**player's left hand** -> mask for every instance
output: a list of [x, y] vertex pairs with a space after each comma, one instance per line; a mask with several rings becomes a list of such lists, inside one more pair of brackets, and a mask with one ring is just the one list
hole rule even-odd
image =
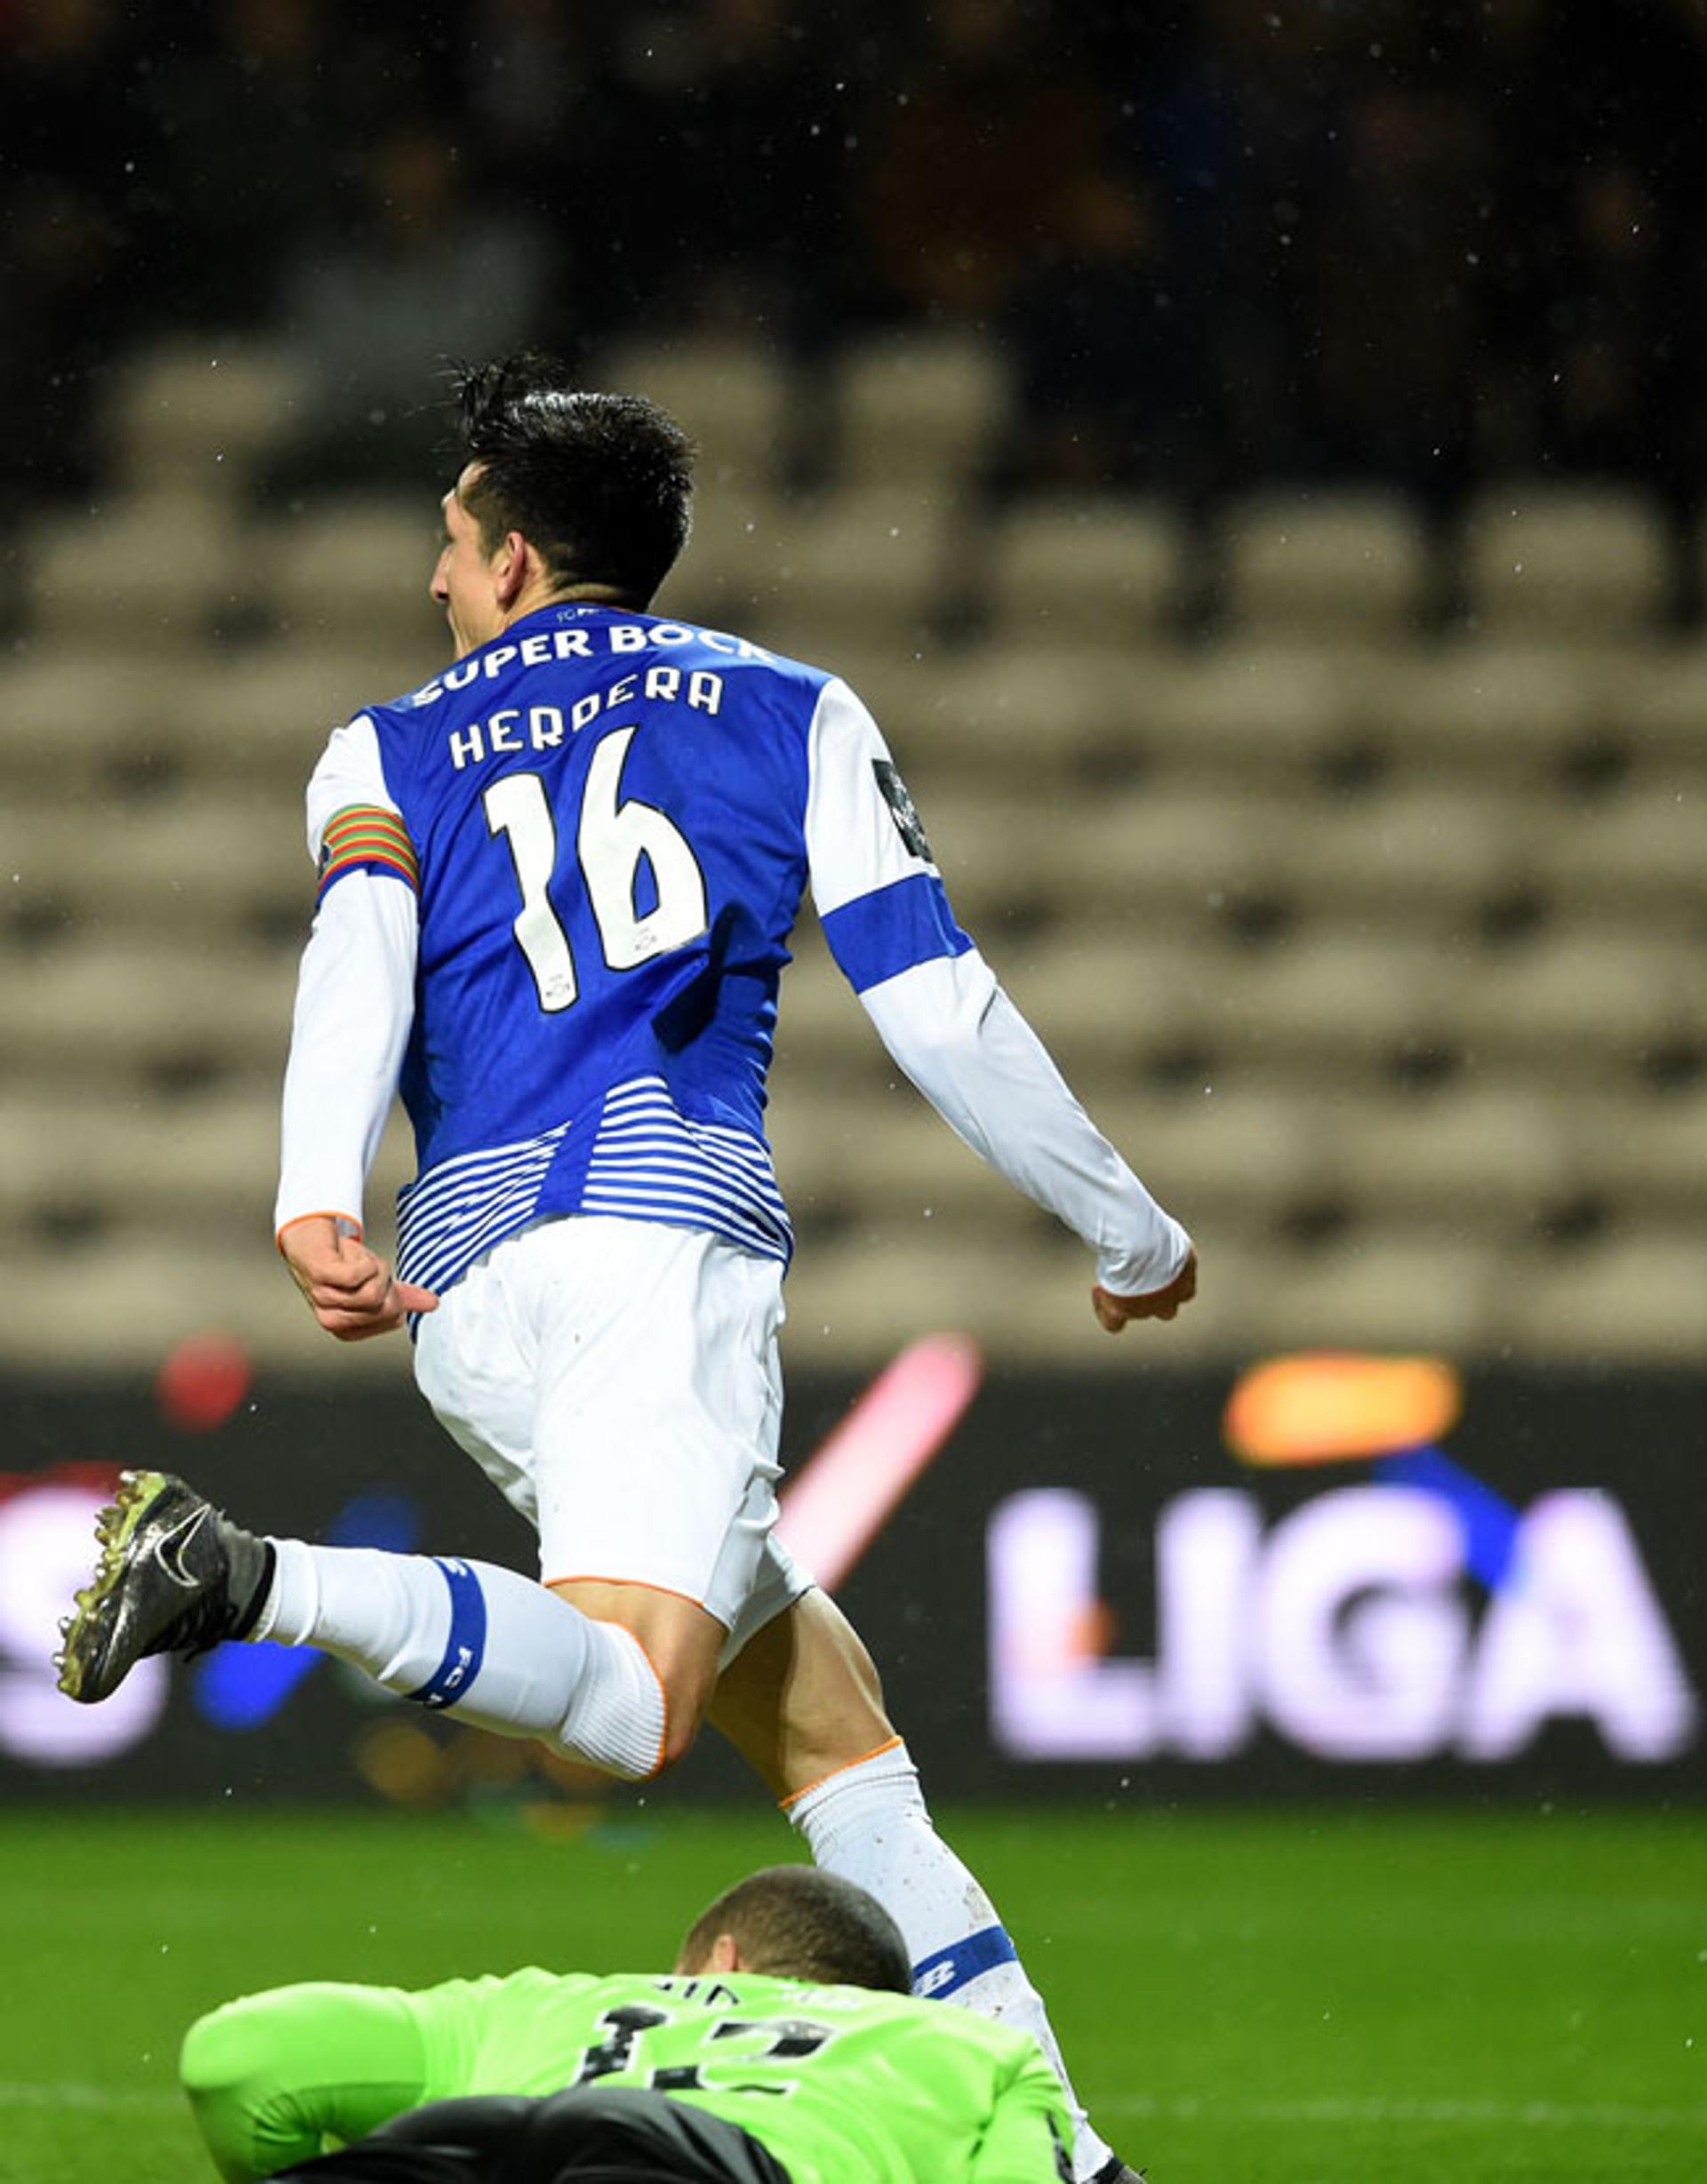
[[279, 1247], [293, 1278], [321, 1326], [341, 1341], [357, 1341], [398, 1329], [408, 1315], [436, 1309], [437, 1295], [414, 1284], [397, 1283], [388, 1263], [355, 1237], [342, 1234], [332, 1219], [317, 1216], [291, 1224], [279, 1236]]
[[1100, 1284], [1093, 1285], [1092, 1303], [1099, 1322], [1105, 1331], [1118, 1334], [1129, 1321], [1142, 1319], [1174, 1320], [1181, 1308], [1195, 1295], [1197, 1284], [1197, 1256], [1192, 1249], [1178, 1274], [1164, 1288], [1151, 1292], [1128, 1296], [1108, 1291]]

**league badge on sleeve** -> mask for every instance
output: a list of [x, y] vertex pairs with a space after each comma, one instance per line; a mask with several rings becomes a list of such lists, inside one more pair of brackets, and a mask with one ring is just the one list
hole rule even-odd
[[880, 790], [892, 812], [897, 828], [910, 854], [928, 862], [934, 862], [919, 812], [894, 764], [886, 759], [873, 760], [873, 770]]

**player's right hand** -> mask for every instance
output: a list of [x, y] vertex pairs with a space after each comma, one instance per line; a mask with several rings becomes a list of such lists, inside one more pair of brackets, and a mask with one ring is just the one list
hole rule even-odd
[[395, 1281], [389, 1265], [357, 1238], [342, 1234], [332, 1217], [317, 1215], [288, 1225], [278, 1236], [278, 1248], [318, 1324], [340, 1341], [357, 1341], [400, 1329], [408, 1315], [435, 1310], [438, 1298], [427, 1289]]
[[1092, 1303], [1100, 1324], [1110, 1333], [1118, 1333], [1129, 1321], [1142, 1319], [1174, 1320], [1181, 1308], [1195, 1295], [1197, 1284], [1197, 1256], [1193, 1248], [1177, 1275], [1162, 1290], [1129, 1296], [1108, 1291], [1100, 1284], [1093, 1285]]

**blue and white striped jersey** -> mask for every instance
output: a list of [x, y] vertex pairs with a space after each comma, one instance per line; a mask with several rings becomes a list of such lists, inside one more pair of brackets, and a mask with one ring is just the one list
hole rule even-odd
[[579, 603], [542, 607], [407, 698], [370, 708], [333, 736], [309, 788], [309, 835], [325, 892], [359, 871], [413, 889], [419, 904], [414, 1012], [398, 1086], [415, 1132], [418, 1174], [399, 1197], [399, 1277], [441, 1291], [503, 1237], [544, 1215], [587, 1211], [703, 1228], [786, 1262], [792, 1239], [762, 1126], [779, 981], [808, 879], [836, 960], [860, 992], [920, 963], [969, 950], [877, 725], [845, 684], [735, 637], [646, 614]]

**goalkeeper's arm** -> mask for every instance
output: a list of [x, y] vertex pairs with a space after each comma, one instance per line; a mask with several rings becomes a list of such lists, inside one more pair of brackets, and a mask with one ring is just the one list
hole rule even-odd
[[364, 2135], [429, 2096], [426, 2041], [410, 1996], [397, 1989], [316, 1982], [290, 1986], [234, 2002], [196, 2020], [184, 2038], [180, 2077], [213, 2162], [227, 2184], [248, 2184]]

